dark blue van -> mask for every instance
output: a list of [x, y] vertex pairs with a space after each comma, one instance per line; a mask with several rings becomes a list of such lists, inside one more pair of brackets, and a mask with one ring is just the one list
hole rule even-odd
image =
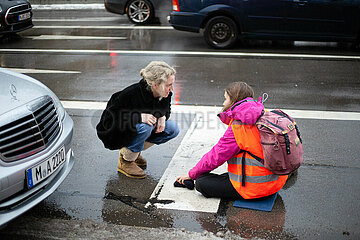
[[173, 0], [173, 10], [170, 16], [170, 23], [175, 29], [185, 31], [200, 32], [200, 29], [204, 29], [204, 39], [209, 46], [216, 48], [229, 48], [233, 46], [238, 38], [265, 39], [299, 40], [304, 41], [343, 41], [359, 43], [360, 17], [360, 0]]

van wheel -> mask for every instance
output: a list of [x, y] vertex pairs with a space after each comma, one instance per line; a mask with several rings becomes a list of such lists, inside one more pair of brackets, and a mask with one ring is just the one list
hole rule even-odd
[[132, 0], [128, 3], [127, 10], [127, 15], [130, 21], [136, 24], [145, 24], [150, 22], [154, 16], [154, 10], [150, 2], [146, 0]]
[[238, 38], [238, 30], [236, 25], [234, 21], [231, 19], [227, 17], [223, 16], [219, 16], [212, 18], [207, 22], [204, 33], [204, 38], [207, 44], [211, 47], [221, 49], [227, 48], [231, 48], [236, 42]]

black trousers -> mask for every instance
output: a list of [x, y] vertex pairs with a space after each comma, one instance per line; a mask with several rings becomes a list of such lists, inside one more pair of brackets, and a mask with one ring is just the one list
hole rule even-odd
[[220, 175], [212, 173], [205, 173], [196, 179], [196, 185], [195, 183], [196, 190], [203, 194], [205, 197], [209, 198], [213, 197], [217, 198], [230, 199], [243, 199], [241, 196], [235, 189], [232, 185], [229, 178], [228, 173], [225, 173]]

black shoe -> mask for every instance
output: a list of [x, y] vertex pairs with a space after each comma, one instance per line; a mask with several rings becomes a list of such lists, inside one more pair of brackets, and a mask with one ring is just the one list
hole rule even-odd
[[182, 184], [176, 181], [174, 183], [174, 187], [180, 187], [187, 188], [191, 190], [195, 189], [194, 188], [194, 180], [186, 180], [185, 179], [184, 184]]

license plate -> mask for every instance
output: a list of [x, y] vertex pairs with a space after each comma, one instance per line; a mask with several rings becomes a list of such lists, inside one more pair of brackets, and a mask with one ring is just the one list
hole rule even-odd
[[21, 14], [18, 16], [18, 20], [21, 21], [27, 20], [27, 19], [31, 18], [31, 13], [30, 12], [26, 12], [28, 13]]
[[26, 170], [26, 172], [28, 188], [31, 188], [37, 184], [44, 180], [50, 176], [64, 163], [66, 159], [65, 154], [65, 149], [63, 145], [55, 154], [54, 154], [46, 160], [39, 164], [33, 167]]

